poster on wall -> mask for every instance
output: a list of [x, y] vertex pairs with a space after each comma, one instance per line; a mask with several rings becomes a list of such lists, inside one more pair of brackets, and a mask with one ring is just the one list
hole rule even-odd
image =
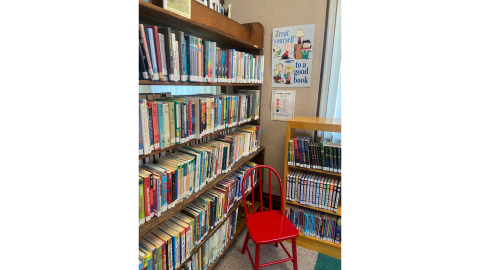
[[280, 121], [286, 121], [290, 118], [294, 116], [295, 98], [296, 90], [272, 90], [271, 116], [271, 120]]
[[272, 68], [273, 70], [272, 87], [310, 87], [310, 81], [312, 70], [312, 65], [313, 55], [315, 24], [304, 25], [279, 28], [274, 28], [273, 33], [272, 46], [273, 50], [272, 57]]

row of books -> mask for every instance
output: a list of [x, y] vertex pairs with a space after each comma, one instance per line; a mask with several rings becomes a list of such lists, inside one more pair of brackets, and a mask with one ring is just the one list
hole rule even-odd
[[[146, 270], [206, 269], [213, 263], [224, 250], [227, 244], [232, 240], [236, 230], [238, 211], [238, 207], [227, 219], [205, 242], [194, 254], [190, 254], [204, 239], [208, 234], [208, 230], [201, 232], [206, 228], [202, 223], [198, 223], [203, 217], [199, 214], [201, 205], [194, 205], [180, 212], [170, 220], [166, 222], [139, 241], [139, 270]], [[183, 268], [179, 268], [182, 263], [185, 263]]]
[[339, 245], [341, 244], [341, 217], [301, 207], [294, 206], [290, 206], [285, 209], [286, 215], [298, 230], [304, 235], [314, 237], [320, 240], [330, 242]]
[[163, 97], [152, 101], [143, 99], [139, 99], [139, 155], [145, 155], [150, 153], [155, 150], [158, 150], [178, 144], [182, 144], [192, 140], [198, 139], [205, 135], [231, 127], [252, 121], [259, 118], [260, 95], [260, 90], [240, 90], [238, 94], [226, 95], [228, 94], [216, 95], [202, 94], [186, 96]]
[[208, 7], [229, 18], [231, 18], [232, 6], [232, 4], [229, 4], [228, 7], [226, 7], [217, 0], [196, 0], [196, 1], [201, 3]]
[[288, 149], [288, 165], [321, 170], [333, 172], [337, 173], [341, 173], [341, 143], [325, 142], [310, 142], [313, 140], [308, 137], [296, 137], [296, 138], [289, 140]]
[[[182, 146], [176, 151], [164, 156], [160, 156], [156, 164], [148, 162], [139, 167], [139, 182], [140, 212], [139, 221], [141, 226], [144, 222], [149, 222], [153, 216], [159, 217], [162, 213], [172, 208], [195, 192], [199, 191], [207, 184], [221, 174], [229, 172], [233, 166], [240, 158], [248, 155], [259, 149], [257, 126], [239, 128], [234, 132], [223, 134], [216, 134], [214, 140], [196, 144]], [[254, 163], [247, 162], [238, 170], [229, 175], [225, 180], [233, 180], [236, 199], [241, 197], [239, 184], [247, 168], [253, 167]]]
[[230, 49], [222, 49], [216, 46], [216, 42], [209, 41], [190, 35], [186, 35], [181, 31], [173, 31], [168, 27], [161, 27], [153, 26], [145, 27], [141, 23], [139, 27], [140, 32], [139, 37], [139, 79], [158, 81], [206, 82], [211, 83], [215, 82], [240, 83], [263, 83], [264, 55], [255, 55]]
[[337, 212], [338, 207], [341, 195], [341, 180], [333, 178], [296, 171], [290, 171], [287, 177], [287, 189], [286, 200], [297, 202], [304, 205], [328, 210], [333, 212]]

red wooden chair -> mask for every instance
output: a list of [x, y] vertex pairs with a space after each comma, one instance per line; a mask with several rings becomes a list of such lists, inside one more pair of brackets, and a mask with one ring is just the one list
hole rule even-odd
[[[265, 165], [258, 165], [247, 171], [242, 181], [242, 195], [246, 218], [246, 224], [248, 230], [242, 251], [242, 255], [247, 250], [254, 269], [257, 270], [261, 267], [272, 265], [289, 261], [293, 261], [294, 270], [298, 270], [297, 263], [296, 238], [299, 233], [295, 227], [284, 214], [284, 203], [282, 183], [279, 175], [272, 167]], [[254, 186], [252, 174], [256, 169], [260, 176], [259, 183], [262, 192], [262, 176], [260, 168], [264, 168], [268, 169], [269, 181], [269, 198], [270, 206], [272, 205], [271, 196], [271, 172], [273, 171], [277, 177], [280, 186], [281, 212], [275, 210], [263, 211], [263, 205], [262, 196], [260, 196], [260, 212], [255, 212], [254, 191], [252, 194], [253, 214], [249, 214], [246, 204], [245, 197], [245, 179], [250, 179], [252, 188]], [[287, 254], [289, 258], [259, 265], [260, 253], [260, 245], [275, 243], [276, 248], [280, 244]], [[248, 242], [250, 238], [256, 245], [255, 263], [253, 262], [252, 257], [248, 248]], [[282, 242], [291, 238], [292, 244], [293, 258], [289, 253], [284, 246]]]

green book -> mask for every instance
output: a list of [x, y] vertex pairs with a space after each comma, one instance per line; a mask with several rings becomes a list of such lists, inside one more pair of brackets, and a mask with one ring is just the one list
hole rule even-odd
[[143, 225], [145, 222], [145, 210], [143, 188], [143, 178], [141, 177], [139, 177], [139, 221], [140, 225]]

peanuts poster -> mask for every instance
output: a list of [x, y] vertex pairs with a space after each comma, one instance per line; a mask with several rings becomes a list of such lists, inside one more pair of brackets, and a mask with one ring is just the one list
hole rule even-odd
[[315, 24], [304, 25], [280, 28], [274, 28], [273, 33], [272, 46], [273, 50], [272, 55], [272, 68], [273, 70], [272, 87], [310, 87], [310, 81], [312, 69], [312, 65], [313, 53]]

